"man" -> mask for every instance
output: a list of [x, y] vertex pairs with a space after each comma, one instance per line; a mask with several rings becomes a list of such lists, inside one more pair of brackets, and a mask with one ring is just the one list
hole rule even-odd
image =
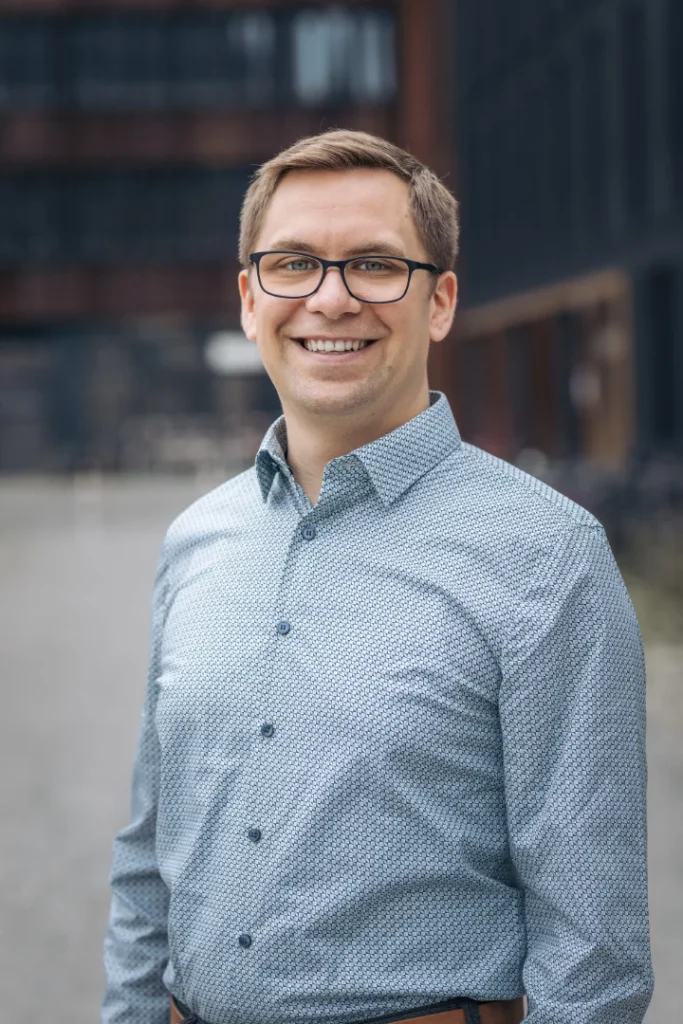
[[337, 1024], [424, 1019], [440, 1024], [635, 1024], [642, 1021], [652, 990], [647, 910], [643, 656], [637, 621], [602, 528], [588, 512], [518, 469], [462, 441], [445, 395], [427, 387], [427, 351], [449, 333], [456, 304], [457, 207], [439, 178], [402, 150], [364, 133], [334, 131], [301, 141], [260, 168], [244, 200], [240, 240], [242, 320], [281, 399], [284, 415], [269, 428], [253, 466], [189, 507], [168, 530], [155, 582], [151, 666], [133, 781], [132, 823], [115, 838], [102, 1024], [164, 1024], [170, 1019], [217, 1024]]

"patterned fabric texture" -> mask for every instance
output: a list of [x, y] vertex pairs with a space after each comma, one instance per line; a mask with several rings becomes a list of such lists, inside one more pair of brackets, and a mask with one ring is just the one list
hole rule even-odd
[[638, 1024], [652, 995], [647, 902], [644, 662], [637, 620], [602, 527], [588, 511], [511, 465], [462, 441], [445, 395], [431, 390], [429, 409], [382, 438], [328, 462], [318, 503], [314, 507], [287, 467], [284, 416], [269, 427], [253, 467], [201, 498], [175, 520], [165, 538], [154, 588], [151, 663], [133, 776], [131, 823], [115, 837], [101, 1024], [168, 1024], [169, 991], [210, 1024], [347, 1024], [463, 996], [483, 1001], [529, 995], [528, 1024]]

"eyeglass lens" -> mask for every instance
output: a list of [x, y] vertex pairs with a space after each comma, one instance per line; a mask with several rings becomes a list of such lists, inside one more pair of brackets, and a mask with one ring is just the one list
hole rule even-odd
[[[409, 267], [401, 260], [384, 257], [362, 257], [345, 265], [344, 272], [348, 288], [356, 298], [362, 301], [375, 301], [379, 302], [394, 301], [402, 297], [406, 290], [410, 274]], [[315, 291], [322, 279], [324, 267], [316, 258], [290, 253], [267, 253], [260, 261], [260, 276], [263, 289], [277, 296], [294, 298], [303, 297]]]

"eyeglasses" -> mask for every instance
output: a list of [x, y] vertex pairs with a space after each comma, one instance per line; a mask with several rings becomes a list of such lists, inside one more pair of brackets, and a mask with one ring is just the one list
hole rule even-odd
[[370, 303], [389, 303], [399, 301], [407, 292], [414, 270], [424, 270], [438, 275], [445, 272], [433, 264], [417, 262], [406, 258], [366, 255], [343, 260], [327, 260], [304, 253], [287, 251], [265, 251], [250, 254], [249, 259], [256, 267], [259, 283], [262, 290], [273, 297], [299, 299], [311, 296], [319, 289], [330, 266], [338, 268], [348, 293], [358, 301]]

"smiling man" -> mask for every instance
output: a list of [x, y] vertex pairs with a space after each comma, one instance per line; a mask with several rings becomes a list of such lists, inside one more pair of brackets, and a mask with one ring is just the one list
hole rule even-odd
[[[279, 394], [286, 419], [290, 468], [314, 505], [317, 500], [325, 466], [331, 460], [386, 435], [429, 408], [427, 358], [430, 342], [441, 342], [452, 325], [458, 287], [453, 269], [457, 243], [456, 202], [437, 178], [425, 169], [412, 186], [392, 169], [363, 166], [310, 170], [290, 170], [277, 185], [264, 209], [264, 194], [271, 189], [275, 168], [266, 166], [244, 205], [241, 256], [247, 267], [240, 276], [244, 332], [258, 343], [264, 365]], [[432, 208], [429, 222], [414, 216], [418, 202]], [[374, 143], [386, 152], [386, 163], [400, 160], [386, 143]], [[427, 246], [432, 250], [440, 266], [428, 261]], [[319, 149], [332, 144], [331, 134], [318, 143]], [[329, 259], [338, 264], [328, 270]]]
[[269, 428], [252, 467], [193, 504], [168, 528], [155, 581], [150, 668], [132, 788], [132, 822], [115, 838], [105, 959], [108, 981], [101, 1012], [107, 1024], [351, 1024], [369, 1021], [454, 1024], [641, 1024], [652, 992], [647, 903], [644, 667], [638, 623], [602, 528], [588, 512], [538, 481], [462, 440], [445, 394], [428, 389], [427, 352], [450, 331], [456, 304], [457, 205], [438, 177], [401, 149], [361, 132], [333, 131], [299, 142], [260, 168], [244, 200], [240, 238], [242, 319], [282, 400], [283, 415]]

